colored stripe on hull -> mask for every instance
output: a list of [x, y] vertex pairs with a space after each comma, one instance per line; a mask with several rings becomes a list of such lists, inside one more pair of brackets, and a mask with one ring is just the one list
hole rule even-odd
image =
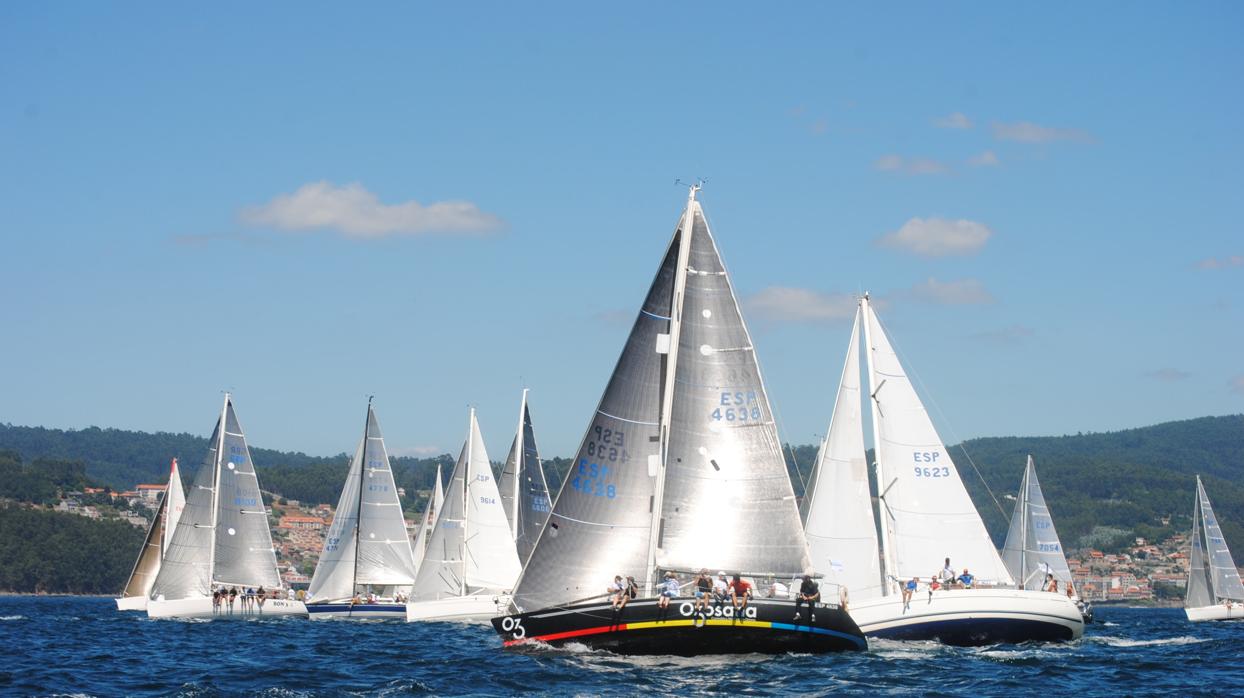
[[826, 629], [807, 626], [797, 626], [793, 624], [748, 620], [712, 619], [697, 622], [691, 619], [640, 622], [609, 625], [506, 641], [502, 644], [507, 647], [534, 641], [551, 642], [579, 637], [632, 630], [648, 630], [666, 628], [677, 628], [704, 625], [712, 627], [747, 628], [821, 634], [849, 640], [857, 645], [861, 650], [866, 648], [866, 642], [854, 635]]

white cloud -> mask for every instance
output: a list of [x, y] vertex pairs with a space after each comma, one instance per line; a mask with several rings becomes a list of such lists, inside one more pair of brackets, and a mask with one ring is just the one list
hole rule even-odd
[[927, 219], [911, 218], [898, 230], [881, 236], [876, 242], [880, 245], [928, 257], [975, 254], [984, 246], [993, 233], [990, 228], [981, 223], [963, 219], [951, 220], [932, 217]]
[[975, 167], [979, 167], [996, 166], [1000, 164], [1000, 160], [992, 150], [987, 150], [977, 155], [972, 157], [968, 160], [968, 164]]
[[881, 157], [874, 162], [874, 168], [881, 171], [900, 172], [911, 175], [920, 175], [943, 174], [950, 170], [947, 166], [935, 160], [924, 158], [918, 158], [906, 159], [899, 155], [889, 154]]
[[965, 279], [943, 282], [931, 277], [925, 281], [915, 284], [912, 288], [899, 294], [918, 301], [946, 305], [963, 305], [988, 303], [993, 302], [994, 298], [984, 287], [980, 281], [975, 279]]
[[749, 297], [745, 302], [749, 312], [762, 320], [771, 322], [812, 323], [828, 322], [849, 319], [853, 316], [857, 305], [857, 298], [850, 294], [824, 294], [812, 290], [787, 287], [768, 287]]
[[414, 235], [432, 233], [477, 234], [498, 230], [504, 224], [497, 216], [483, 212], [473, 203], [466, 201], [442, 201], [425, 205], [413, 200], [387, 205], [357, 182], [339, 188], [326, 180], [304, 185], [291, 194], [281, 194], [264, 205], [249, 207], [241, 211], [240, 218], [247, 223], [291, 231], [322, 229], [331, 230], [349, 238], [370, 239], [393, 235]]
[[997, 344], [1011, 345], [1018, 344], [1031, 337], [1036, 333], [1033, 329], [1022, 325], [1013, 325], [1001, 329], [982, 332], [973, 335], [974, 338]]
[[993, 137], [997, 140], [1031, 143], [1045, 143], [1059, 141], [1067, 141], [1087, 143], [1095, 141], [1093, 137], [1085, 131], [1077, 129], [1045, 127], [1030, 122], [1002, 123], [994, 122], [992, 126]]
[[1232, 392], [1239, 394], [1244, 395], [1244, 375], [1240, 375], [1232, 378], [1229, 382], [1229, 387]]
[[939, 128], [954, 129], [972, 129], [973, 123], [965, 114], [958, 112], [943, 117], [939, 118], [934, 121], [934, 125]]
[[436, 446], [421, 445], [421, 446], [402, 447], [390, 446], [388, 449], [390, 455], [396, 457], [408, 457], [425, 458], [440, 455], [447, 452], [446, 450]]
[[1196, 266], [1201, 269], [1214, 269], [1238, 267], [1244, 266], [1244, 256], [1233, 255], [1221, 259], [1215, 258], [1209, 258], [1199, 261]]
[[1143, 376], [1149, 378], [1163, 382], [1177, 382], [1187, 380], [1191, 375], [1190, 373], [1182, 370], [1170, 367], [1166, 367], [1150, 371], [1144, 373]]

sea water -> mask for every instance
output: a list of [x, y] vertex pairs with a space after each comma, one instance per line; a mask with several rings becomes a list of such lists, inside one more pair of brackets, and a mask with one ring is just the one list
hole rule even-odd
[[0, 599], [0, 641], [6, 652], [0, 662], [0, 694], [17, 695], [343, 696], [569, 694], [649, 695], [702, 693], [764, 695], [895, 694], [993, 696], [1062, 695], [1091, 696], [1244, 694], [1244, 622], [1189, 624], [1180, 609], [1097, 608], [1097, 619], [1081, 641], [1063, 644], [1004, 645], [981, 648], [951, 648], [934, 643], [873, 640], [865, 653], [629, 658], [579, 647], [535, 652], [505, 651], [488, 624], [321, 621], [298, 619], [207, 621], [148, 620], [144, 614], [116, 611], [112, 599], [5, 597]]

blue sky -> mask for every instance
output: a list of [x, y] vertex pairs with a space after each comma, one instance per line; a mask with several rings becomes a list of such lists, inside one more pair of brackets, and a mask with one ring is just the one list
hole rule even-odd
[[849, 333], [853, 293], [872, 291], [895, 343], [922, 384], [944, 439], [1110, 430], [1244, 409], [1244, 232], [1241, 228], [1244, 6], [1210, 3], [925, 4], [537, 3], [315, 5], [238, 3], [199, 7], [130, 3], [8, 3], [0, 7], [0, 296], [0, 422], [70, 428], [97, 426], [209, 433], [222, 389], [231, 388], [252, 444], [324, 455], [353, 449], [371, 393], [390, 445], [399, 454], [457, 452], [475, 404], [493, 459], [503, 458], [516, 424], [520, 388], [529, 386], [537, 435], [545, 455], [570, 455], [577, 446], [686, 198], [674, 179], [708, 178], [701, 197], [743, 305], [785, 440], [808, 444], [825, 430]]

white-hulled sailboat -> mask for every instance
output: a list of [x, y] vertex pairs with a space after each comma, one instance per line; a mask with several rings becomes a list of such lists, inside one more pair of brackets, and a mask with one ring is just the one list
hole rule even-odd
[[[303, 602], [270, 597], [282, 590], [264, 502], [242, 428], [237, 418], [230, 398], [227, 394], [205, 458], [186, 497], [186, 503], [150, 594], [147, 611], [151, 618], [241, 618], [307, 614]], [[213, 605], [213, 591], [224, 588], [264, 590], [267, 597], [262, 603], [239, 600]]]
[[407, 621], [443, 620], [448, 621], [486, 620], [501, 613], [510, 603], [510, 593], [521, 570], [521, 565], [473, 408], [470, 412], [469, 432], [446, 489], [445, 497], [406, 608]]
[[433, 488], [429, 494], [429, 500], [421, 517], [420, 527], [413, 545], [413, 552], [416, 570], [416, 575], [424, 557], [428, 546], [430, 534], [434, 530], [437, 516], [443, 505], [444, 497], [444, 491], [442, 485], [442, 474], [440, 465], [438, 464]]
[[[865, 296], [860, 302], [843, 380], [820, 467], [832, 471], [816, 473], [808, 517], [815, 567], [836, 579], [835, 560], [851, 575], [846, 578], [850, 614], [867, 635], [896, 639], [931, 640], [967, 645], [1038, 640], [1065, 640], [1081, 637], [1084, 625], [1079, 609], [1065, 596], [1018, 589], [992, 542], [943, 443]], [[869, 567], [875, 560], [874, 528], [867, 526], [858, 510], [863, 499], [858, 456], [851, 453], [862, 446], [862, 438], [839, 436], [839, 429], [860, 430], [861, 419], [851, 399], [858, 385], [850, 376], [861, 326], [863, 331], [874, 437], [881, 537], [879, 583]], [[928, 594], [929, 582], [943, 571], [945, 558], [975, 576], [972, 589], [953, 585]], [[904, 603], [902, 589], [913, 577], [919, 580], [909, 603]], [[836, 509], [854, 512], [846, 523], [833, 524]]]
[[176, 458], [171, 461], [169, 480], [155, 515], [148, 529], [144, 544], [120, 597], [116, 599], [118, 610], [146, 610], [149, 592], [157, 576], [164, 553], [171, 541], [185, 503], [185, 498]]
[[[572, 642], [625, 654], [680, 654], [818, 652], [865, 649], [867, 642], [835, 598], [797, 608], [789, 599], [755, 598], [738, 610], [729, 602], [697, 611], [689, 588], [662, 610], [653, 593], [667, 574], [688, 579], [702, 568], [734, 572], [760, 583], [804, 573], [809, 559], [795, 499], [755, 353], [727, 273], [696, 194], [698, 186], [690, 190], [687, 203], [554, 504], [552, 513], [514, 589], [515, 612], [492, 621], [506, 647], [535, 641], [556, 645]], [[605, 590], [616, 575], [633, 576], [645, 594], [616, 611]]]
[[369, 399], [364, 435], [353, 458], [333, 520], [327, 532], [323, 552], [319, 559], [306, 596], [307, 611], [311, 619], [342, 618], [405, 618], [405, 600], [416, 577], [416, 567], [401, 504], [381, 430]]
[[1050, 512], [1044, 498], [1036, 472], [1033, 457], [1029, 455], [1005, 542], [1002, 551], [1002, 558], [1018, 587], [1034, 591], [1049, 591], [1047, 578], [1052, 577], [1063, 594], [1073, 599], [1079, 608], [1086, 623], [1092, 620], [1092, 608], [1077, 595], [1067, 561]]
[[1244, 619], [1244, 587], [1210, 502], [1198, 475], [1197, 478], [1197, 499], [1195, 504], [1185, 608], [1188, 621], [1197, 622], [1215, 620]]
[[528, 390], [523, 389], [518, 428], [500, 478], [500, 493], [521, 563], [528, 559], [538, 537], [549, 517], [551, 505], [547, 484], [541, 464], [527, 401]]

